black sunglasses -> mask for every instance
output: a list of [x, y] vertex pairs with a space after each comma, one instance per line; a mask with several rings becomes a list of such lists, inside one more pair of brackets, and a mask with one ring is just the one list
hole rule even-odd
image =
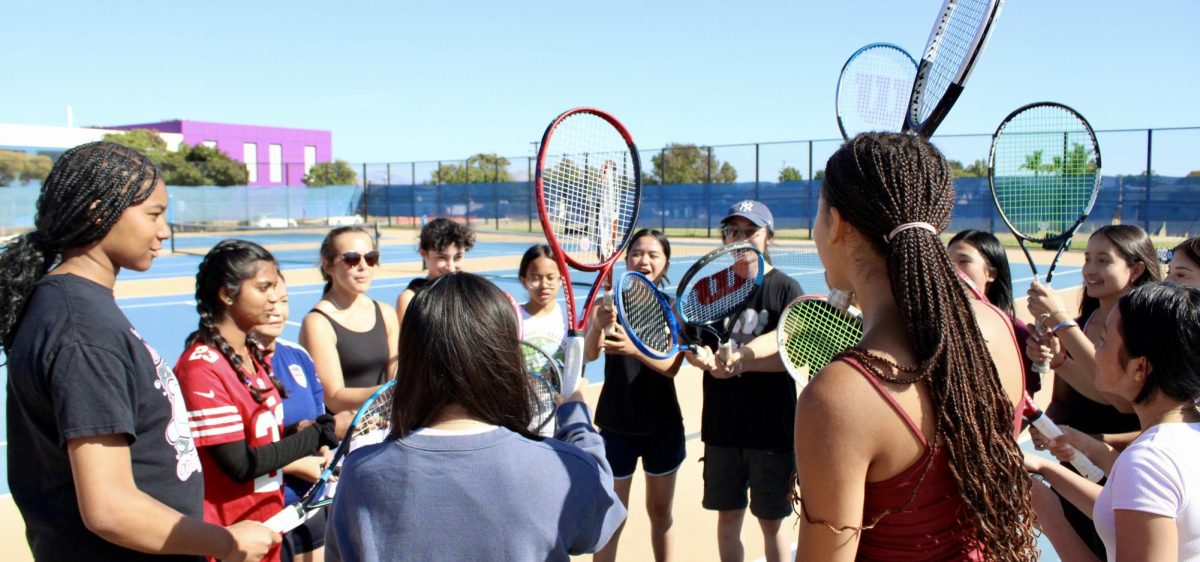
[[377, 266], [380, 262], [380, 252], [376, 251], [372, 251], [362, 254], [352, 251], [348, 251], [341, 254], [341, 259], [348, 267], [357, 267], [364, 258], [368, 267], [372, 267]]

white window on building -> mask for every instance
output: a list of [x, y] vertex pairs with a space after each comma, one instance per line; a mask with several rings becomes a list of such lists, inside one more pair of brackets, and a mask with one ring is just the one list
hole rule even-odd
[[255, 184], [258, 180], [257, 175], [258, 166], [257, 153], [257, 143], [243, 143], [243, 161], [247, 168], [248, 172], [248, 181]]
[[304, 148], [304, 175], [308, 176], [310, 169], [316, 164], [316, 147], [311, 145], [306, 145]]
[[217, 141], [213, 140], [206, 140], [201, 142], [201, 144], [206, 147], [215, 149], [219, 146], [218, 145]]
[[282, 183], [282, 146], [279, 144], [269, 144], [269, 183]]

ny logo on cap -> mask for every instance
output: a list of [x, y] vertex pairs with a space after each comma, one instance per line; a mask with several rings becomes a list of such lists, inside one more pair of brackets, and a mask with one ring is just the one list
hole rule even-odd
[[754, 209], [754, 202], [751, 200], [746, 200], [739, 203], [738, 208], [738, 212], [752, 212]]

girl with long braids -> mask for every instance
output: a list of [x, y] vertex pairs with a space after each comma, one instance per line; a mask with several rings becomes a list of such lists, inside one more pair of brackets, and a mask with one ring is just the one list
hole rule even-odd
[[1020, 428], [1014, 406], [1021, 398], [1023, 379], [1020, 355], [1007, 315], [963, 291], [954, 266], [937, 236], [949, 224], [955, 199], [951, 171], [938, 149], [917, 135], [872, 133], [853, 137], [828, 159], [813, 235], [831, 288], [855, 292], [864, 317], [862, 341], [820, 371], [800, 395], [795, 418], [795, 442], [801, 516], [797, 560], [1036, 560], [1037, 552], [1029, 485], [1015, 437]]
[[71, 148], [58, 159], [43, 185], [33, 231], [12, 240], [0, 256], [0, 337], [8, 362], [8, 483], [26, 525], [26, 536], [35, 559], [43, 561], [92, 560], [199, 560], [200, 555], [236, 561], [260, 559], [280, 536], [256, 522], [239, 522], [225, 528], [203, 522], [201, 465], [177, 378], [165, 362], [137, 333], [114, 301], [113, 288], [120, 270], [147, 271], [171, 233], [164, 217], [169, 198], [157, 169], [143, 154], [113, 143], [97, 142]]
[[[204, 473], [204, 514], [207, 521], [226, 524], [244, 520], [264, 521], [283, 508], [283, 466], [318, 452], [322, 446], [335, 447], [346, 429], [351, 414], [323, 415], [283, 439], [282, 384], [273, 376], [262, 346], [249, 336], [253, 330], [278, 315], [281, 281], [275, 257], [256, 243], [240, 240], [224, 240], [212, 248], [201, 262], [197, 276], [195, 297], [200, 327], [187, 338], [185, 348], [176, 365]], [[279, 560], [279, 547], [273, 547], [264, 560]]]

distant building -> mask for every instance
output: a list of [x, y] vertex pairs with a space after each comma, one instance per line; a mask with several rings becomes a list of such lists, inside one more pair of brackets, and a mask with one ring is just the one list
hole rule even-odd
[[151, 129], [167, 135], [181, 135], [183, 143], [215, 147], [235, 160], [245, 163], [249, 172], [249, 184], [258, 186], [277, 185], [298, 185], [314, 164], [332, 161], [332, 132], [317, 130], [217, 123], [185, 120], [172, 120], [161, 122], [104, 127], [118, 130]]
[[[55, 159], [68, 149], [81, 144], [102, 140], [104, 135], [123, 132], [115, 129], [32, 125], [0, 124], [0, 149], [15, 150], [25, 152], [45, 154]], [[170, 150], [177, 150], [184, 137], [177, 133], [164, 132], [160, 134]]]

